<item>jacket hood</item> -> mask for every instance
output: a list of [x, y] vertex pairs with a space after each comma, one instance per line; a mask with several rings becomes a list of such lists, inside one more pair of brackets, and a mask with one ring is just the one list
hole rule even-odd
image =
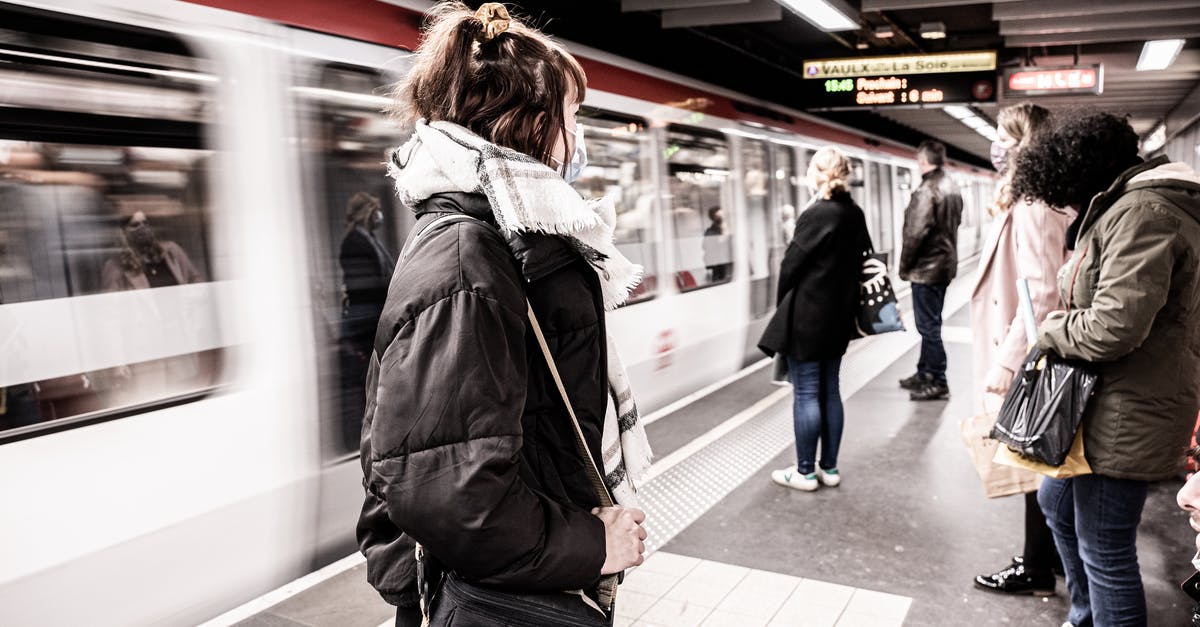
[[1186, 164], [1177, 162], [1168, 162], [1136, 175], [1129, 180], [1128, 185], [1132, 186], [1140, 183], [1155, 182], [1161, 185], [1170, 186], [1173, 181], [1182, 182], [1200, 185], [1200, 173], [1195, 172], [1191, 167]]

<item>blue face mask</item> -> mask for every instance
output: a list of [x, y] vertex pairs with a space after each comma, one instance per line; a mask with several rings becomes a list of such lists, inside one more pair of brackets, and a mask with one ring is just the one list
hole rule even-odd
[[565, 164], [563, 175], [564, 180], [569, 184], [576, 182], [581, 176], [583, 171], [586, 167], [588, 162], [586, 148], [586, 143], [584, 139], [584, 132], [582, 124], [577, 124], [576, 130], [572, 131], [568, 130], [575, 138], [575, 150], [570, 162]]

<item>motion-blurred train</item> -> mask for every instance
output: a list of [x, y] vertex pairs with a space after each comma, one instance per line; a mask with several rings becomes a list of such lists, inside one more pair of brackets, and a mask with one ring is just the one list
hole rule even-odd
[[[408, 0], [317, 2], [203, 0], [198, 3], [133, 0], [0, 1], [0, 499], [0, 625], [185, 625], [206, 619], [353, 551], [353, 529], [361, 494], [357, 449], [362, 383], [347, 360], [343, 275], [338, 256], [349, 199], [361, 191], [378, 198], [382, 208], [381, 247], [394, 256], [414, 218], [396, 203], [382, 165], [386, 152], [406, 137], [384, 114], [388, 86], [404, 73], [425, 3]], [[853, 195], [865, 210], [877, 250], [896, 257], [903, 206], [918, 177], [910, 148], [583, 47], [575, 47], [592, 83], [583, 116], [590, 162], [577, 189], [617, 199], [619, 243], [629, 256], [646, 267], [646, 280], [631, 303], [609, 316], [645, 412], [730, 375], [760, 358], [754, 342], [772, 309], [777, 269], [795, 217], [809, 197], [800, 180], [813, 149], [835, 143], [853, 157]], [[960, 243], [964, 257], [978, 249], [981, 216], [993, 184], [990, 174], [952, 166], [967, 201]], [[158, 258], [138, 261], [129, 248], [140, 238], [160, 242]]]

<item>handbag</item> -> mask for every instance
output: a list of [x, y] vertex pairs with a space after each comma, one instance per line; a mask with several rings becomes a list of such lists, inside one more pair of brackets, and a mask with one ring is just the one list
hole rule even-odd
[[861, 274], [859, 308], [855, 319], [855, 323], [858, 334], [863, 337], [890, 332], [903, 331], [904, 327], [900, 314], [897, 298], [889, 277], [884, 254], [878, 254], [869, 248], [863, 252], [864, 258]]
[[1084, 411], [1098, 379], [1094, 371], [1084, 363], [1065, 360], [1034, 347], [1028, 354], [1018, 376], [1009, 388], [991, 436], [1027, 459], [1052, 467], [1062, 466], [1070, 453], [1079, 434]]
[[[467, 582], [448, 571], [417, 542], [416, 551], [418, 590], [424, 626], [436, 621], [463, 627], [529, 626], [610, 627], [619, 578], [616, 574], [601, 576], [597, 589], [598, 605], [580, 590], [552, 593], [524, 593], [504, 591]], [[527, 315], [549, 369], [572, 422], [577, 452], [584, 458], [586, 470], [601, 507], [612, 507], [614, 503], [592, 456], [540, 325], [531, 305], [527, 298]], [[434, 219], [412, 238], [401, 257], [406, 262], [408, 253], [423, 236], [438, 224], [470, 220], [481, 221], [463, 214], [451, 214]]]
[[994, 459], [1000, 443], [990, 437], [990, 432], [997, 417], [997, 413], [983, 413], [963, 420], [960, 424], [960, 432], [969, 455], [982, 482], [986, 498], [996, 498], [1035, 491], [1041, 483], [1041, 475], [1024, 468], [996, 463]]

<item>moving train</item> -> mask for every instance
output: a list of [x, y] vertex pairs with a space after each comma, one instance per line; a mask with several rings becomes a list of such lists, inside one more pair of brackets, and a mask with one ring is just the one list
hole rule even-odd
[[[0, 1], [0, 495], [0, 623], [7, 625], [180, 625], [200, 622], [351, 552], [361, 489], [357, 452], [362, 390], [345, 339], [345, 287], [338, 255], [350, 199], [361, 192], [377, 199], [384, 216], [377, 240], [394, 256], [414, 220], [395, 200], [382, 166], [386, 151], [407, 137], [383, 114], [389, 86], [404, 74], [426, 3], [405, 0], [290, 3], [281, 0], [170, 2], [155, 0]], [[617, 199], [619, 246], [647, 272], [631, 303], [608, 315], [644, 411], [652, 411], [761, 359], [754, 343], [772, 310], [778, 265], [795, 217], [809, 199], [801, 180], [810, 154], [821, 145], [838, 144], [854, 159], [853, 195], [866, 211], [877, 251], [896, 257], [903, 208], [918, 176], [911, 148], [584, 47], [570, 46], [581, 58], [592, 83], [583, 113], [590, 164], [577, 184], [580, 193]], [[951, 164], [966, 201], [960, 244], [964, 258], [975, 252], [993, 182], [991, 174]], [[160, 256], [143, 259], [131, 252], [144, 241], [157, 242]]]

